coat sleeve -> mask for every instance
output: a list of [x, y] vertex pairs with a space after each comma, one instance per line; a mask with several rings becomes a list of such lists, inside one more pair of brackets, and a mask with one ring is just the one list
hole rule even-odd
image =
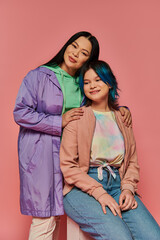
[[61, 168], [65, 181], [68, 185], [75, 186], [79, 188], [83, 191], [94, 197], [97, 200], [102, 195], [107, 192], [103, 189], [103, 188], [101, 184], [94, 179], [89, 176], [84, 170], [84, 168], [79, 166], [78, 146], [77, 131], [77, 122], [76, 120], [71, 122], [67, 125], [63, 131], [63, 133], [60, 150], [60, 164]]
[[42, 112], [38, 112], [37, 109], [37, 96], [39, 77], [41, 77], [37, 74], [39, 74], [37, 70], [31, 70], [24, 79], [21, 85], [17, 96], [16, 101], [15, 107], [13, 113], [15, 122], [22, 127], [37, 131], [46, 133], [52, 135], [61, 136], [62, 128], [62, 116], [60, 115], [56, 115], [46, 114]]
[[122, 166], [127, 168], [126, 169], [123, 179], [122, 177], [121, 185], [121, 189], [122, 191], [126, 189], [130, 190], [133, 194], [137, 191], [137, 184], [139, 181], [139, 167], [137, 155], [136, 148], [136, 144], [133, 132], [132, 127], [126, 128], [128, 127], [125, 127], [127, 135], [127, 136], [129, 143], [130, 146], [128, 147], [130, 148], [127, 159], [127, 166]]

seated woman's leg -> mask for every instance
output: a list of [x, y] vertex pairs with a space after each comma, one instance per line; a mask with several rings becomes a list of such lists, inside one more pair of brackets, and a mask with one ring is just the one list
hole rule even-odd
[[[64, 198], [64, 208], [66, 212], [67, 215], [71, 218], [77, 223], [78, 223], [80, 227], [83, 231], [88, 232], [91, 237], [98, 240], [101, 239], [107, 240], [105, 239], [114, 240], [133, 240], [131, 233], [127, 226], [124, 222], [118, 215], [116, 216], [115, 217], [108, 207], [107, 210], [107, 214], [105, 215], [102, 210], [101, 206], [97, 200], [87, 194], [76, 188], [73, 188], [71, 192], [67, 194]], [[97, 171], [90, 173], [89, 174], [89, 175], [97, 179]], [[101, 182], [102, 184], [107, 185], [107, 176], [104, 176], [103, 182], [102, 180]], [[119, 186], [118, 188], [118, 193], [119, 191]], [[114, 190], [115, 192], [115, 187]]]
[[159, 240], [160, 238], [160, 227], [147, 209], [142, 202], [138, 197], [139, 196], [135, 196], [137, 203], [138, 201], [138, 206], [136, 209], [123, 212], [122, 211], [122, 215], [123, 219], [129, 228], [135, 240]]

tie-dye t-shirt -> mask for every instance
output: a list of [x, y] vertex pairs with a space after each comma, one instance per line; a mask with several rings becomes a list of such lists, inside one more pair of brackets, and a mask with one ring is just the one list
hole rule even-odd
[[105, 164], [116, 167], [120, 166], [124, 158], [125, 147], [124, 146], [124, 140], [120, 130], [116, 122], [115, 116], [113, 111], [107, 112], [103, 112], [93, 111], [96, 118], [96, 124], [93, 138], [92, 142], [91, 151], [90, 166], [101, 166]]

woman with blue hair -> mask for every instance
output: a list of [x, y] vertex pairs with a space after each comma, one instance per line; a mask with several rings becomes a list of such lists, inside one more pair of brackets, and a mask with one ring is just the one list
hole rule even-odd
[[64, 196], [64, 209], [68, 216], [78, 223], [81, 229], [89, 234], [93, 239], [116, 240], [160, 240], [160, 228], [154, 219], [138, 197], [137, 190], [137, 184], [139, 181], [139, 167], [137, 159], [136, 146], [131, 126], [127, 128], [121, 119], [118, 109], [118, 88], [117, 81], [111, 69], [108, 64], [102, 61], [96, 61], [83, 66], [80, 78], [80, 86], [86, 97], [86, 102], [83, 108], [84, 114], [80, 119], [69, 123], [65, 128], [63, 132], [60, 154], [61, 169], [64, 176], [65, 183], [63, 192]]

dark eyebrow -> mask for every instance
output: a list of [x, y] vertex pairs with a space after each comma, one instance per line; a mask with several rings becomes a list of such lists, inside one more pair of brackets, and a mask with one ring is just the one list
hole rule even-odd
[[76, 41], [72, 42], [74, 43], [78, 46], [79, 46], [77, 42]]
[[[85, 51], [89, 54], [90, 54], [88, 50], [84, 49], [81, 50]], [[72, 42], [75, 43], [79, 48], [79, 45], [76, 41]]]
[[[95, 76], [94, 80], [101, 79], [98, 75], [96, 76]], [[92, 81], [90, 79], [84, 78], [84, 81]]]
[[90, 79], [84, 79], [84, 81], [90, 81]]

